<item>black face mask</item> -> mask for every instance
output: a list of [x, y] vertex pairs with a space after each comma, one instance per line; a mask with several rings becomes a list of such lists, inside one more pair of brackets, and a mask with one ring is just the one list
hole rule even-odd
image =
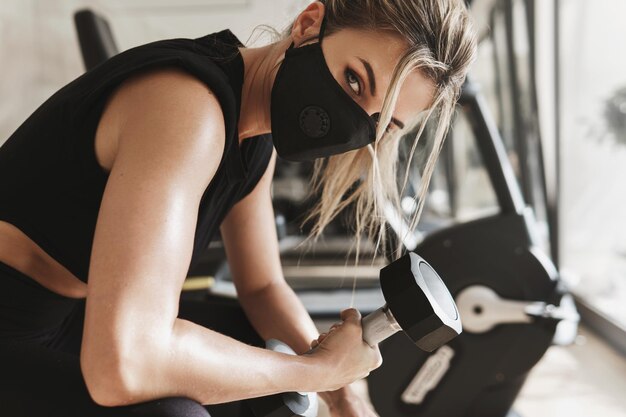
[[285, 159], [295, 161], [304, 161], [338, 154], [366, 146], [375, 140], [376, 130], [376, 122], [346, 92], [333, 76], [326, 63], [321, 46], [325, 24], [323, 22], [317, 43], [296, 48], [292, 44], [286, 52], [284, 60], [278, 72], [273, 86], [271, 100], [271, 125], [273, 142], [279, 156]]

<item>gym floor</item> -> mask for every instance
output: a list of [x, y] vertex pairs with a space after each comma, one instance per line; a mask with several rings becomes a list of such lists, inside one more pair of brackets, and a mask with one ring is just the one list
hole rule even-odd
[[[550, 348], [538, 365], [534, 368], [515, 405], [515, 409], [521, 417], [588, 417], [593, 416], [626, 417], [626, 359], [586, 328], [582, 327], [575, 345], [565, 347], [555, 346]], [[355, 386], [365, 395], [367, 388], [366, 383], [359, 383]], [[323, 405], [319, 417], [330, 417], [327, 410]]]
[[516, 403], [515, 407], [521, 417], [587, 417], [591, 416], [626, 417], [626, 359], [587, 328], [582, 327], [576, 344], [568, 347], [552, 347], [532, 372]]

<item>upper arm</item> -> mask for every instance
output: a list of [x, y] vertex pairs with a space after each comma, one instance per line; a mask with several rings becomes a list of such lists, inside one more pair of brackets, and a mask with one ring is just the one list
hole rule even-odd
[[199, 203], [203, 193], [218, 167], [224, 147], [224, 120], [219, 103], [207, 87], [198, 80], [180, 70], [164, 69], [145, 74], [128, 81], [116, 92], [116, 107], [119, 111], [118, 142], [115, 158], [104, 192], [96, 226], [90, 263], [85, 323], [81, 361], [88, 360], [86, 375], [97, 360], [103, 368], [118, 365], [107, 361], [118, 361], [140, 342], [150, 342], [136, 339], [149, 337], [158, 340], [160, 333], [168, 331], [176, 318], [180, 291], [190, 262]]
[[274, 215], [271, 196], [271, 187], [276, 157], [274, 151], [266, 171], [252, 192], [235, 205], [227, 215], [221, 226], [221, 232], [234, 282], [240, 295], [260, 290], [278, 279], [282, 279], [282, 273]]

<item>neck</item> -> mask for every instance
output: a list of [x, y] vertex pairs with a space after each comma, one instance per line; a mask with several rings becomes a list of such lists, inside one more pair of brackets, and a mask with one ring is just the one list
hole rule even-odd
[[244, 62], [244, 77], [242, 89], [240, 116], [238, 127], [240, 144], [243, 139], [271, 132], [271, 116], [270, 109], [272, 88], [279, 65], [278, 65], [290, 43], [289, 38], [273, 44], [258, 48], [239, 48]]

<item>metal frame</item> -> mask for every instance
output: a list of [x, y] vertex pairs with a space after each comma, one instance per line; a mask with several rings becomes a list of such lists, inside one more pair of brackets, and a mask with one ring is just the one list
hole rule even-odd
[[560, 267], [560, 218], [559, 214], [561, 177], [560, 175], [561, 165], [561, 111], [560, 96], [561, 92], [560, 81], [561, 66], [560, 49], [560, 33], [561, 27], [559, 9], [560, 11], [561, 0], [554, 0], [554, 74], [555, 96], [554, 100], [555, 112], [555, 159], [554, 163], [555, 185], [555, 194], [546, 200], [548, 205], [548, 213], [551, 225], [551, 247], [554, 247], [553, 252], [554, 261], [556, 266]]
[[[535, 0], [520, 0], [524, 5], [527, 40], [529, 46], [528, 79], [528, 97], [522, 103], [521, 73], [518, 69], [519, 64], [514, 48], [516, 41], [515, 18], [514, 20], [515, 0], [498, 0], [490, 11], [489, 19], [492, 30], [500, 25], [498, 18], [503, 18], [504, 38], [506, 50], [503, 56], [498, 49], [499, 44], [493, 30], [490, 35], [493, 46], [493, 56], [496, 92], [500, 114], [504, 118], [508, 114], [505, 110], [505, 98], [511, 107], [511, 135], [512, 145], [518, 156], [520, 169], [519, 182], [526, 203], [533, 207], [537, 213], [544, 213], [548, 224], [550, 253], [553, 259], [558, 261], [558, 241], [553, 237], [557, 235], [558, 227], [555, 222], [554, 209], [548, 206], [548, 197], [545, 162], [538, 117], [538, 105], [535, 62], [536, 64], [535, 9]], [[503, 92], [505, 88], [512, 93], [507, 98]], [[502, 77], [502, 71], [507, 72], [507, 77]]]
[[626, 328], [618, 323], [596, 308], [583, 298], [576, 295], [575, 299], [578, 311], [584, 324], [590, 329], [601, 337], [621, 354], [626, 357]]
[[522, 192], [526, 203], [534, 207], [534, 195], [533, 195], [531, 174], [529, 170], [528, 161], [529, 154], [523, 108], [521, 101], [521, 96], [520, 77], [517, 64], [517, 59], [515, 55], [514, 9], [514, 0], [506, 0], [501, 3], [504, 15], [507, 51], [506, 52], [507, 66], [509, 73], [509, 86], [512, 97], [511, 104], [513, 112], [513, 142], [519, 158], [520, 180]]
[[559, 263], [559, 256], [558, 225], [556, 215], [556, 207], [550, 199], [548, 193], [546, 170], [546, 164], [539, 120], [539, 106], [537, 80], [537, 66], [536, 23], [535, 19], [536, 7], [536, 0], [524, 0], [526, 5], [526, 19], [528, 27], [527, 31], [529, 38], [529, 46], [530, 50], [529, 59], [530, 104], [532, 109], [531, 113], [533, 125], [536, 135], [537, 164], [539, 179], [541, 185], [541, 194], [544, 206], [549, 232], [549, 242], [552, 261], [558, 269]]
[[474, 134], [477, 139], [477, 145], [482, 156], [484, 165], [487, 171], [502, 213], [506, 214], [511, 213], [523, 214], [526, 206], [515, 174], [506, 154], [504, 145], [495, 121], [491, 118], [487, 103], [480, 93], [478, 87], [468, 78], [465, 84], [459, 101], [467, 115], [467, 120], [471, 123]]

